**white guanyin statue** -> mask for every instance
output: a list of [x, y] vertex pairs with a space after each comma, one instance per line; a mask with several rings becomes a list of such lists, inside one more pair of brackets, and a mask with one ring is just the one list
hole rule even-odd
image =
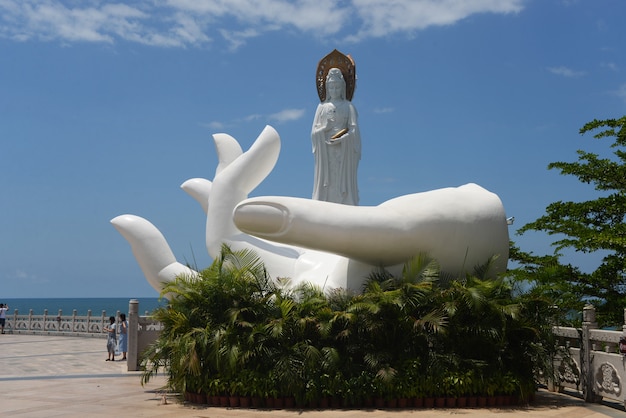
[[[438, 261], [442, 271], [456, 275], [463, 274], [497, 254], [493, 274], [503, 272], [507, 265], [509, 244], [508, 227], [504, 208], [498, 196], [475, 184], [471, 184], [396, 197], [377, 206], [361, 206], [285, 196], [247, 197], [267, 177], [274, 167], [280, 153], [280, 137], [272, 127], [266, 126], [252, 146], [245, 153], [234, 138], [226, 134], [213, 134], [219, 161], [212, 181], [198, 178], [187, 180], [181, 187], [198, 201], [206, 214], [206, 244], [210, 257], [218, 258], [223, 242], [234, 250], [252, 249], [259, 255], [272, 278], [290, 278], [294, 284], [307, 281], [326, 289], [342, 287], [360, 292], [368, 275], [376, 268], [384, 267], [397, 275], [405, 262], [419, 254], [427, 254]], [[163, 283], [183, 274], [194, 275], [194, 271], [177, 261], [165, 239], [158, 229], [145, 219], [128, 214], [116, 217], [111, 222], [127, 240], [148, 282], [160, 293]]]
[[335, 50], [318, 63], [317, 78], [318, 95], [321, 101], [317, 108], [311, 134], [315, 166], [313, 193], [312, 199], [358, 206], [359, 197], [357, 179], [357, 171], [361, 153], [361, 141], [358, 123], [358, 114], [351, 101], [355, 86], [355, 67], [352, 59]]

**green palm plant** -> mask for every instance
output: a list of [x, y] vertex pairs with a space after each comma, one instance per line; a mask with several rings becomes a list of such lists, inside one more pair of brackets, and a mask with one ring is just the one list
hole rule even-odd
[[168, 374], [168, 385], [181, 393], [189, 389], [198, 390], [208, 385], [207, 381], [220, 375], [227, 380], [235, 374], [247, 357], [244, 342], [249, 341], [245, 336], [252, 327], [251, 321], [265, 319], [264, 307], [273, 290], [273, 285], [258, 257], [250, 251], [232, 251], [227, 246], [223, 246], [221, 256], [215, 260], [210, 267], [202, 271], [196, 276], [181, 276], [163, 286], [162, 297], [169, 297], [170, 304], [154, 311], [154, 318], [162, 323], [163, 329], [158, 339], [142, 356], [142, 384], [146, 382], [160, 370], [166, 370]]
[[494, 373], [501, 371], [514, 371], [514, 376], [522, 376], [522, 380], [532, 387], [533, 377], [528, 371], [533, 369], [532, 360], [528, 355], [530, 346], [523, 341], [536, 340], [531, 324], [524, 317], [523, 303], [515, 296], [512, 285], [502, 276], [494, 278], [490, 271], [493, 259], [475, 269], [474, 273], [461, 278], [451, 280], [438, 292], [437, 296], [448, 317], [449, 323], [444, 333], [439, 333], [432, 341], [431, 368], [439, 370], [444, 369], [451, 373], [463, 375], [471, 374], [473, 382], [491, 382], [497, 377]]
[[400, 366], [408, 360], [424, 356], [428, 351], [429, 340], [428, 333], [438, 332], [446, 326], [446, 319], [443, 311], [432, 303], [434, 292], [440, 271], [438, 263], [423, 253], [405, 263], [401, 276], [395, 277], [384, 271], [375, 272], [367, 282], [362, 297], [350, 308], [358, 317], [356, 322], [364, 351], [362, 355], [364, 364], [386, 383], [392, 380]]
[[486, 382], [515, 382], [520, 393], [533, 390], [533, 371], [539, 358], [550, 346], [545, 339], [549, 329], [540, 313], [549, 305], [529, 294], [517, 295], [507, 279], [490, 274], [491, 260], [476, 268], [472, 274], [456, 277], [443, 274], [437, 262], [421, 254], [405, 264], [401, 275], [396, 277], [384, 270], [377, 270], [369, 278], [361, 295], [338, 289], [327, 292], [309, 284], [294, 286], [287, 280], [271, 280], [256, 254], [223, 247], [221, 256], [195, 277], [179, 277], [164, 287], [163, 294], [170, 298], [170, 305], [155, 310], [154, 317], [163, 324], [163, 332], [142, 356], [142, 384], [160, 370], [167, 372], [169, 386], [178, 392], [231, 390], [250, 394], [295, 396], [300, 403], [326, 393], [360, 400], [374, 393], [390, 397], [406, 394], [455, 394], [480, 392]]

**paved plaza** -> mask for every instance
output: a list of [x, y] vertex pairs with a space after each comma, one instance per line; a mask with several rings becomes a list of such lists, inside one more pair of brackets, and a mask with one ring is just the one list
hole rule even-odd
[[525, 407], [477, 409], [364, 410], [338, 410], [316, 411], [282, 410], [250, 410], [182, 405], [175, 396], [165, 394], [161, 389], [165, 382], [164, 376], [159, 376], [143, 388], [140, 383], [140, 372], [127, 372], [125, 361], [106, 362], [106, 339], [7, 334], [0, 336], [0, 417], [189, 417], [210, 418], [233, 417], [274, 418], [301, 416], [305, 418], [338, 417], [348, 418], [365, 417], [369, 418], [390, 417], [396, 418], [413, 417], [418, 418], [456, 416], [472, 418], [485, 417], [550, 417], [579, 418], [626, 417], [623, 407], [619, 405], [586, 404], [578, 398], [544, 391], [539, 392], [533, 405]]

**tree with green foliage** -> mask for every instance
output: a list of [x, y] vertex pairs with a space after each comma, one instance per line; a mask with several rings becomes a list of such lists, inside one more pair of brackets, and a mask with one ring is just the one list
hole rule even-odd
[[[601, 158], [596, 154], [579, 150], [578, 162], [552, 162], [547, 169], [559, 169], [562, 175], [575, 175], [581, 182], [593, 185], [596, 190], [607, 194], [596, 199], [581, 202], [559, 201], [550, 204], [546, 209], [546, 214], [534, 221], [523, 226], [517, 233], [522, 234], [529, 230], [546, 232], [550, 235], [558, 234], [564, 236], [553, 243], [556, 253], [563, 248], [569, 248], [586, 253], [601, 251], [607, 252], [600, 265], [592, 274], [582, 274], [576, 269], [569, 266], [559, 266], [558, 257], [535, 257], [522, 253], [513, 254], [512, 258], [533, 269], [534, 273], [543, 272], [550, 268], [559, 270], [559, 277], [568, 282], [563, 290], [570, 291], [577, 301], [590, 301], [597, 305], [598, 318], [606, 325], [620, 325], [623, 321], [623, 309], [626, 304], [626, 172], [626, 116], [618, 119], [594, 120], [584, 125], [580, 130], [581, 134], [595, 132], [593, 137], [597, 139], [614, 138], [613, 145], [615, 158]], [[569, 269], [572, 274], [568, 277], [561, 274]]]
[[586, 275], [570, 264], [562, 264], [559, 259], [560, 254], [539, 256], [521, 251], [518, 247], [511, 243], [509, 258], [518, 262], [522, 267], [508, 270], [507, 276], [515, 285], [517, 293], [531, 298], [537, 304], [541, 305], [541, 310], [560, 308], [550, 313], [556, 323], [563, 326], [580, 326], [582, 319], [582, 313], [584, 306], [587, 302], [578, 284], [586, 280], [581, 277]]

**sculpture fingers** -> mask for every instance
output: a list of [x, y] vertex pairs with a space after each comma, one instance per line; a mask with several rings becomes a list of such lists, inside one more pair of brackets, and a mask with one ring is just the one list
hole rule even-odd
[[439, 260], [444, 271], [455, 273], [470, 269], [486, 261], [495, 254], [501, 254], [505, 267], [508, 254], [508, 232], [504, 210], [498, 197], [477, 185], [470, 184], [456, 188], [443, 189], [399, 197], [375, 207], [353, 206], [305, 199], [285, 197], [259, 197], [245, 200], [236, 207], [234, 214], [234, 222], [241, 231], [268, 240], [337, 254], [372, 265], [394, 265], [402, 263], [419, 253], [427, 253]]
[[213, 135], [215, 145], [218, 158], [218, 164], [215, 176], [217, 177], [221, 171], [229, 165], [240, 156], [244, 153], [240, 145], [236, 139], [229, 135], [224, 133], [219, 133]]
[[200, 178], [193, 178], [184, 182], [181, 186], [182, 189], [196, 200], [201, 206], [205, 214], [208, 214], [208, 209], [210, 192], [212, 187], [212, 182], [206, 179]]
[[[227, 137], [234, 141], [234, 139], [225, 134], [220, 134], [214, 135], [214, 137], [220, 158], [220, 164], [219, 173], [214, 180], [214, 183], [223, 183], [229, 187], [233, 187], [240, 191], [245, 191], [246, 194], [253, 190], [267, 177], [274, 167], [278, 159], [280, 151], [280, 138], [276, 130], [268, 124], [259, 135], [251, 147], [245, 152], [233, 159], [226, 165], [226, 160], [222, 161], [222, 156], [224, 144], [229, 144], [228, 148], [233, 147], [232, 143], [224, 139]], [[231, 153], [227, 156], [232, 157]]]
[[[232, 218], [232, 214], [235, 207], [239, 202], [247, 198], [249, 193], [261, 183], [273, 169], [279, 156], [280, 148], [280, 138], [275, 129], [270, 126], [266, 126], [249, 150], [232, 160], [229, 165], [220, 169], [212, 184], [208, 208], [206, 230], [207, 249], [210, 255], [214, 258], [218, 256], [223, 242], [240, 233], [234, 224]], [[224, 136], [219, 136], [220, 140], [224, 140]]]
[[170, 281], [180, 275], [196, 275], [196, 272], [177, 261], [165, 239], [159, 230], [152, 224], [148, 221], [138, 216], [126, 214], [115, 217], [111, 222], [118, 231], [129, 243], [133, 253], [149, 284], [158, 291], [161, 292], [164, 282]]

